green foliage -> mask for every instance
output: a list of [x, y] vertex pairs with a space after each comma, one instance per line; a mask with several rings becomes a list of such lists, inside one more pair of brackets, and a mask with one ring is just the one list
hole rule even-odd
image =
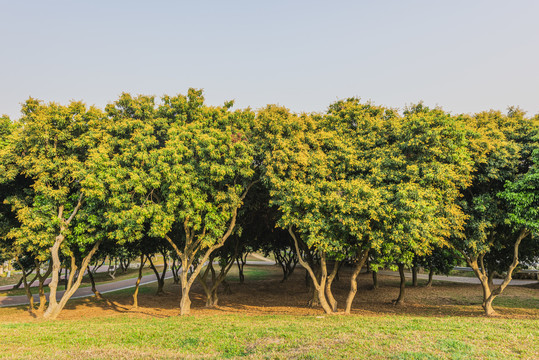
[[518, 177], [513, 181], [508, 181], [505, 186], [505, 190], [499, 194], [501, 198], [505, 199], [509, 204], [508, 219], [512, 225], [519, 228], [523, 227], [531, 231], [537, 235], [539, 231], [539, 136], [536, 136], [533, 143], [534, 147], [531, 157], [531, 163], [528, 171]]
[[172, 233], [181, 238], [185, 226], [188, 231], [200, 233], [200, 240], [204, 247], [211, 245], [226, 232], [226, 226], [241, 203], [240, 198], [254, 174], [253, 154], [254, 146], [249, 137], [253, 114], [249, 111], [231, 111], [226, 107], [214, 107], [204, 106], [201, 92], [190, 89], [188, 96], [164, 97], [162, 106], [156, 107], [153, 98], [141, 96], [136, 98], [124, 93], [119, 100], [106, 108], [109, 120], [104, 126], [101, 145], [92, 156], [95, 170], [88, 181], [101, 185], [101, 192], [111, 208], [106, 217], [115, 227], [113, 235], [119, 242], [130, 241], [142, 237], [145, 233], [157, 237], [163, 237]]
[[[537, 190], [533, 188], [534, 168], [534, 151], [537, 147], [536, 137], [539, 122], [535, 119], [525, 118], [524, 113], [515, 108], [510, 108], [507, 116], [494, 111], [480, 113], [473, 117], [467, 119], [467, 126], [469, 130], [470, 146], [474, 159], [474, 177], [471, 185], [463, 193], [463, 197], [459, 204], [466, 214], [467, 218], [464, 235], [461, 239], [453, 239], [452, 244], [466, 256], [473, 258], [494, 251], [503, 257], [501, 250], [505, 249], [506, 257], [512, 257], [512, 245], [518, 235], [513, 234], [524, 228], [534, 229], [534, 215], [537, 219], [535, 197]], [[501, 262], [502, 258], [492, 259], [491, 263]]]
[[[54, 103], [46, 105], [34, 99], [29, 99], [22, 107], [23, 116], [20, 120], [20, 127], [11, 149], [11, 160], [16, 168], [20, 179], [31, 179], [31, 187], [25, 189], [7, 200], [17, 214], [17, 219], [20, 225], [11, 229], [9, 236], [17, 240], [15, 245], [39, 254], [41, 260], [47, 258], [46, 250], [52, 245], [55, 237], [59, 234], [63, 217], [68, 218], [81, 198], [85, 198], [87, 218], [93, 201], [85, 196], [85, 189], [82, 184], [87, 172], [85, 165], [89, 144], [85, 135], [101, 115], [100, 111], [94, 108], [87, 108], [81, 102], [73, 102], [67, 106], [61, 106]], [[76, 226], [73, 232], [66, 228], [63, 235], [67, 236], [72, 241], [81, 245], [94, 242], [96, 238], [87, 236]], [[29, 181], [23, 181], [21, 185], [29, 186]]]
[[437, 109], [433, 110], [420, 105], [411, 108], [401, 117], [393, 110], [361, 103], [356, 98], [331, 104], [327, 116], [294, 115], [283, 108], [269, 107], [260, 112], [257, 119], [266, 139], [265, 180], [271, 192], [272, 203], [278, 206], [282, 214], [279, 224], [284, 228], [292, 226], [300, 232], [307, 245], [342, 257], [347, 251], [353, 254], [362, 248], [374, 248], [381, 256], [377, 259], [387, 263], [395, 261], [410, 263], [414, 254], [428, 254], [435, 244], [446, 244], [450, 235], [460, 235], [466, 217], [456, 203], [462, 189], [470, 184], [473, 165], [463, 122]]

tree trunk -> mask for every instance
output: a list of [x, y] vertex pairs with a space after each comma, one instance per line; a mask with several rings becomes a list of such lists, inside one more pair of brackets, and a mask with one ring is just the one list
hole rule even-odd
[[34, 301], [30, 286], [29, 285], [27, 279], [27, 275], [24, 268], [17, 255], [16, 260], [17, 264], [18, 264], [22, 271], [22, 277], [24, 284], [25, 292], [29, 302], [28, 312], [33, 315], [34, 313]]
[[52, 278], [49, 284], [49, 304], [44, 316], [46, 318], [52, 317], [52, 314], [55, 313], [58, 307], [57, 296], [57, 291], [59, 280], [61, 268], [61, 264], [59, 256], [59, 250], [60, 246], [64, 239], [64, 237], [61, 232], [56, 238], [55, 242], [51, 248], [52, 272]]
[[164, 287], [166, 273], [168, 269], [167, 253], [166, 250], [162, 249], [161, 249], [160, 253], [161, 252], [163, 259], [163, 268], [159, 281], [159, 285], [161, 289], [161, 294], [165, 294], [164, 289], [163, 291]]
[[214, 307], [218, 306], [218, 293], [217, 288], [213, 288], [210, 295], [207, 299], [206, 304], [207, 307]]
[[404, 264], [398, 264], [398, 266], [400, 277], [400, 290], [399, 295], [395, 302], [395, 305], [400, 305], [404, 304], [405, 286], [405, 281], [406, 281], [405, 277], [404, 268]]
[[224, 290], [224, 294], [228, 294], [226, 295], [232, 294], [232, 291], [230, 285], [226, 280], [227, 279], [223, 279], [221, 284], [223, 285]]
[[64, 292], [67, 288], [67, 281], [68, 276], [67, 271], [68, 273], [67, 264], [64, 269], [63, 267], [64, 276], [63, 274], [63, 280], [62, 277], [62, 268], [60, 268], [60, 272], [59, 276], [60, 280], [59, 279], [60, 283], [59, 286], [64, 286]]
[[[185, 240], [183, 252], [175, 243], [168, 235], [164, 236], [181, 260], [183, 270], [180, 279], [182, 290], [182, 294], [180, 302], [180, 315], [189, 315], [191, 302], [189, 298], [189, 292], [192, 285], [208, 259], [213, 252], [223, 246], [234, 230], [236, 223], [238, 211], [240, 205], [234, 209], [228, 228], [221, 238], [213, 245], [206, 250], [201, 257], [196, 255], [203, 251], [202, 242], [206, 229], [202, 229], [202, 235], [195, 237], [195, 230], [189, 226], [187, 220], [184, 222]], [[258, 180], [249, 184], [239, 199], [239, 204], [244, 200], [249, 190]], [[188, 270], [193, 265], [193, 261], [198, 258], [200, 261], [194, 269], [188, 278]]]
[[94, 267], [91, 271], [94, 273], [92, 274], [96, 274], [97, 270], [102, 267], [102, 266], [106, 261], [106, 256], [101, 263], [102, 264], [98, 264], [99, 260], [95, 260], [97, 261], [95, 266]]
[[[220, 258], [219, 264], [220, 264], [219, 274], [217, 276], [213, 263], [214, 257], [212, 254], [208, 260], [208, 264], [204, 272], [199, 274], [198, 279], [202, 285], [206, 296], [206, 307], [214, 307], [218, 305], [218, 288], [222, 283], [225, 287], [225, 293], [230, 293], [229, 285], [225, 280], [228, 273], [234, 264], [238, 262], [237, 252], [236, 254], [231, 255], [226, 258]], [[209, 286], [207, 283], [207, 278], [209, 273], [211, 273], [211, 282]]]
[[181, 283], [182, 287], [181, 291], [180, 310], [180, 315], [188, 315], [190, 312], [191, 302], [189, 297], [190, 285], [187, 276], [187, 272], [185, 268], [184, 268], [180, 277], [181, 279]]
[[[164, 285], [164, 274], [162, 278], [154, 265], [151, 256], [147, 256], [148, 260], [149, 260], [150, 266], [154, 273], [156, 277], [158, 286], [156, 291], [156, 295], [163, 295], [164, 293], [164, 289], [163, 291]], [[166, 272], [166, 262], [164, 267]]]
[[206, 307], [211, 307], [212, 305], [212, 301], [213, 293], [209, 285], [208, 287], [207, 280], [208, 275], [211, 271], [212, 275], [212, 281], [216, 280], [215, 279], [215, 273], [213, 269], [213, 261], [214, 257], [210, 256], [208, 263], [204, 272], [200, 272], [197, 278], [201, 284], [205, 293], [206, 299]]
[[180, 315], [189, 315], [190, 313], [191, 302], [189, 296], [189, 292], [191, 290], [187, 287], [182, 287], [182, 295], [180, 303]]
[[315, 287], [314, 283], [311, 289], [312, 293], [312, 297], [311, 298], [308, 302], [308, 306], [314, 308], [321, 306], [320, 298], [319, 296], [319, 292], [316, 286]]
[[91, 288], [97, 300], [102, 300], [103, 298], [100, 292], [97, 290], [94, 278], [92, 273], [88, 268], [88, 275], [91, 282]]
[[[309, 290], [310, 290], [312, 295], [308, 302], [308, 306], [313, 308], [320, 307], [321, 305], [318, 290], [315, 284], [308, 271], [306, 271], [306, 272], [308, 283]], [[318, 279], [319, 278], [321, 273], [319, 264], [312, 264], [313, 268], [313, 272], [314, 274], [316, 279]]]
[[138, 307], [138, 296], [139, 288], [142, 276], [144, 263], [145, 263], [145, 256], [143, 253], [141, 256], [140, 263], [137, 280], [135, 286], [135, 290], [133, 296], [133, 304], [132, 309], [137, 309]]
[[434, 268], [430, 268], [429, 270], [428, 281], [426, 285], [426, 287], [431, 287], [433, 282]]
[[[54, 298], [52, 288], [48, 299], [54, 299], [54, 302], [50, 301], [47, 309], [44, 314], [44, 318], [55, 319], [63, 309], [68, 301], [79, 287], [82, 281], [83, 276], [88, 267], [90, 261], [92, 257], [98, 249], [102, 240], [98, 240], [90, 251], [83, 260], [81, 266], [76, 282], [72, 283], [73, 278], [77, 269], [77, 267], [74, 262], [74, 258], [72, 254], [72, 264], [70, 277], [68, 281], [68, 287], [61, 298], [60, 302], [56, 302], [56, 289], [54, 289]], [[58, 258], [58, 253], [54, 254], [51, 250], [53, 261]], [[55, 264], [53, 264], [53, 280], [55, 276], [54, 268]]]
[[492, 303], [496, 296], [489, 296], [485, 302], [484, 301], [483, 308], [486, 316], [492, 316], [496, 314], [496, 313], [492, 306]]
[[412, 285], [413, 287], [417, 287], [418, 285], [418, 267], [416, 266], [412, 266]]
[[[13, 290], [19, 289], [23, 282], [24, 277], [25, 276], [21, 276], [21, 277], [17, 283], [18, 284], [16, 284], [12, 287], [12, 291]], [[24, 275], [24, 271], [23, 270], [23, 275]]]
[[373, 269], [372, 273], [373, 287], [373, 289], [378, 289], [379, 285], [378, 284], [378, 280], [377, 275], [378, 271], [374, 271]]
[[[520, 232], [515, 242], [513, 249], [513, 260], [507, 271], [507, 273], [501, 285], [494, 289], [493, 288], [493, 283], [492, 276], [489, 275], [484, 265], [484, 253], [474, 257], [466, 257], [466, 260], [480, 281], [481, 281], [483, 293], [483, 301], [482, 305], [486, 316], [491, 316], [496, 314], [492, 306], [493, 300], [504, 291], [512, 279], [512, 273], [519, 263], [518, 253], [520, 242], [531, 233], [525, 227]], [[481, 269], [479, 269], [479, 264], [481, 265]]]
[[[284, 250], [274, 250], [273, 253], [276, 260], [279, 265], [280, 265], [283, 272], [283, 277], [281, 281], [282, 282], [286, 281], [292, 274], [298, 262], [297, 257], [293, 250], [290, 250], [288, 253], [286, 249]], [[306, 279], [308, 279], [308, 274], [306, 274]]]
[[361, 270], [367, 259], [369, 250], [367, 249], [362, 252], [360, 258], [356, 259], [356, 263], [350, 280], [350, 288], [346, 303], [345, 313], [350, 315], [353, 301], [357, 292], [357, 276], [360, 274]]
[[245, 282], [245, 278], [244, 269], [246, 263], [246, 259], [249, 253], [248, 252], [244, 253], [246, 254], [240, 253], [237, 255], [236, 260], [237, 265], [239, 274], [239, 281], [241, 285]]
[[489, 271], [488, 274], [488, 284], [490, 289], [493, 289], [494, 287], [494, 277], [496, 273], [495, 271]]
[[330, 275], [328, 276], [325, 289], [325, 293], [329, 304], [333, 312], [337, 312], [337, 302], [332, 293], [331, 286], [338, 272], [340, 261], [335, 261], [333, 269]]
[[[302, 266], [308, 271], [310, 275], [318, 295], [318, 298], [322, 307], [326, 314], [331, 314], [333, 311], [326, 299], [325, 292], [327, 277], [326, 255], [324, 251], [319, 251], [320, 257], [320, 262], [321, 276], [319, 282], [311, 267], [306, 261], [304, 261], [300, 255], [298, 255], [298, 259]], [[291, 227], [289, 227], [289, 232], [293, 238], [297, 254], [300, 254], [299, 248], [298, 241]]]
[[[51, 274], [52, 270], [52, 263], [53, 262], [49, 261], [49, 265], [46, 272], [42, 275], [39, 271], [38, 274], [38, 291], [40, 300], [39, 305], [37, 312], [42, 313], [45, 309], [46, 303], [47, 301], [44, 288], [44, 284], [49, 275]], [[40, 264], [36, 259], [36, 268], [40, 269]]]
[[179, 276], [179, 272], [181, 268], [181, 264], [178, 262], [177, 264], [177, 260], [176, 257], [173, 257], [173, 261], [171, 265], [171, 269], [173, 274], [173, 278], [174, 284], [179, 284], [180, 280]]

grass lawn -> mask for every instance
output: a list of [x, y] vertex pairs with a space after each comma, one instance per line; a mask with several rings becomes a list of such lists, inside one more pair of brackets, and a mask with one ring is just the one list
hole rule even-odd
[[536, 359], [539, 354], [539, 329], [538, 320], [469, 318], [462, 317], [374, 316], [351, 316], [225, 315], [152, 318], [140, 318], [125, 316], [47, 322], [21, 323], [0, 323], [0, 332], [9, 336], [3, 336], [0, 358], [43, 358], [57, 359], [80, 358], [113, 358], [117, 359], [136, 358], [208, 358], [212, 359], [229, 358], [282, 359], [376, 358], [403, 359], [464, 359], [477, 358], [506, 359], [515, 358]]
[[[338, 315], [327, 316], [318, 308], [311, 308], [306, 305], [310, 292], [305, 286], [304, 271], [297, 271], [288, 281], [281, 283], [280, 268], [272, 266], [254, 266], [246, 268], [246, 284], [238, 283], [237, 271], [233, 269], [227, 280], [232, 291], [229, 295], [221, 291], [219, 307], [211, 309], [205, 308], [201, 286], [195, 286], [192, 291], [192, 316], [178, 317], [179, 286], [167, 280], [165, 296], [154, 296], [156, 284], [142, 286], [138, 309], [131, 309], [131, 288], [106, 295], [106, 300], [99, 301], [94, 298], [72, 300], [57, 321], [44, 321], [30, 317], [23, 307], [0, 309], [0, 358], [25, 359], [200, 359], [246, 358], [255, 359], [539, 359], [539, 292], [537, 288], [509, 287], [504, 295], [496, 300], [495, 307], [500, 313], [500, 317], [488, 318], [482, 316], [480, 286], [476, 285], [436, 282], [432, 288], [419, 287], [407, 289], [406, 305], [398, 308], [390, 303], [398, 294], [398, 278], [379, 276], [380, 288], [372, 291], [370, 274], [360, 274], [358, 295], [352, 316]], [[348, 286], [345, 272], [342, 279], [335, 284], [335, 293], [342, 309]]]

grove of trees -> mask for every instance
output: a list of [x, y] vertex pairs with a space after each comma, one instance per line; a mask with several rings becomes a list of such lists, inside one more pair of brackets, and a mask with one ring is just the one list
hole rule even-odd
[[[391, 267], [402, 274], [398, 305], [405, 301], [404, 269], [423, 267], [431, 273], [447, 273], [458, 259], [471, 267], [482, 285], [484, 313], [493, 316], [492, 300], [503, 292], [522, 260], [531, 261], [539, 255], [539, 115], [530, 118], [517, 108], [510, 108], [507, 114], [492, 110], [472, 115], [456, 115], [418, 103], [401, 112], [351, 98], [331, 104], [326, 113], [296, 114], [283, 107], [270, 105], [257, 111], [246, 109], [233, 110], [233, 101], [220, 106], [205, 105], [202, 90], [189, 89], [187, 95], [155, 97], [123, 94], [103, 110], [78, 102], [62, 105], [29, 99], [22, 105], [20, 120], [0, 117], [0, 261], [11, 259], [22, 272], [31, 312], [54, 320], [80, 285], [90, 265], [114, 258], [125, 268], [131, 259], [150, 264], [160, 278], [151, 258], [155, 253], [174, 260], [170, 265], [181, 287], [180, 314], [190, 314], [190, 289], [197, 279], [203, 283], [209, 307], [218, 304], [217, 289], [235, 262], [241, 271], [250, 250], [273, 254], [282, 267], [284, 282], [299, 263], [307, 272], [313, 291], [310, 303], [330, 314], [340, 309], [331, 286], [343, 265], [352, 266], [349, 293], [343, 311], [350, 314], [357, 289], [357, 276], [368, 260], [370, 270]], [[34, 309], [30, 285], [35, 280], [39, 283], [40, 308]], [[62, 268], [70, 271], [63, 295], [57, 298]], [[44, 281], [50, 275], [50, 298], [46, 302]], [[503, 277], [503, 284], [494, 287], [493, 277]]]

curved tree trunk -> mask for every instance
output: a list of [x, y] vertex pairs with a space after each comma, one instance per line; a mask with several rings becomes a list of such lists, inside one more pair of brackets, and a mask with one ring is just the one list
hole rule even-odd
[[239, 254], [236, 259], [239, 275], [239, 280], [240, 284], [243, 284], [245, 282], [244, 267], [246, 263], [246, 259], [248, 255], [248, 253], [244, 253], [246, 254]]
[[[520, 232], [515, 242], [513, 249], [513, 260], [507, 271], [507, 273], [502, 283], [497, 287], [493, 289], [492, 278], [488, 276], [484, 264], [483, 257], [484, 259], [484, 254], [475, 259], [467, 259], [474, 272], [481, 282], [483, 290], [483, 308], [486, 316], [491, 316], [496, 314], [496, 313], [492, 306], [493, 300], [504, 291], [512, 279], [513, 272], [519, 263], [518, 253], [520, 244], [523, 239], [531, 233], [527, 229], [523, 228]], [[481, 265], [481, 269], [479, 271], [477, 259], [479, 258]]]
[[[320, 262], [321, 276], [319, 282], [311, 267], [307, 262], [303, 260], [301, 256], [298, 255], [298, 259], [302, 266], [308, 271], [317, 292], [318, 297], [321, 305], [323, 309], [327, 314], [331, 314], [333, 312], [325, 296], [325, 292], [327, 277], [326, 255], [324, 251], [320, 251]], [[293, 238], [297, 254], [300, 254], [298, 240], [291, 227], [289, 227], [289, 232]]]
[[404, 304], [405, 286], [405, 281], [406, 281], [405, 277], [404, 268], [404, 264], [398, 264], [399, 273], [400, 277], [400, 290], [399, 295], [395, 302], [395, 305], [400, 305]]
[[135, 286], [135, 290], [133, 294], [133, 304], [132, 309], [137, 309], [138, 307], [138, 293], [143, 271], [143, 267], [145, 263], [145, 256], [146, 255], [142, 254], [140, 259], [140, 263], [137, 280]]
[[335, 279], [339, 269], [340, 261], [335, 261], [333, 269], [330, 275], [328, 276], [325, 289], [325, 293], [329, 304], [333, 312], [337, 312], [337, 302], [332, 293], [331, 286], [334, 280]]
[[22, 271], [22, 278], [24, 285], [25, 292], [29, 302], [28, 312], [33, 315], [34, 313], [34, 301], [30, 286], [27, 280], [27, 274], [17, 255], [16, 260], [17, 264], [18, 264]]
[[358, 259], [356, 259], [356, 263], [350, 280], [350, 288], [346, 303], [345, 313], [350, 315], [353, 301], [357, 292], [357, 276], [360, 274], [361, 270], [367, 259], [369, 250], [368, 249], [363, 251]]
[[[77, 280], [73, 284], [73, 278], [76, 273], [77, 267], [75, 264], [75, 259], [73, 255], [71, 255], [72, 259], [71, 263], [72, 263], [70, 276], [68, 280], [68, 287], [61, 298], [60, 302], [56, 302], [56, 292], [54, 292], [54, 302], [50, 301], [47, 309], [43, 316], [46, 318], [55, 319], [63, 309], [68, 301], [79, 287], [82, 281], [83, 276], [88, 267], [90, 261], [92, 257], [98, 249], [101, 242], [101, 239], [95, 243], [93, 247], [90, 251], [82, 261], [81, 267], [78, 273]], [[52, 288], [48, 299], [52, 299]], [[53, 269], [53, 279], [55, 273]], [[53, 254], [53, 260], [55, 257]], [[54, 270], [54, 263], [53, 268]]]
[[315, 285], [313, 283], [312, 286], [310, 289], [310, 290], [312, 293], [312, 295], [308, 302], [308, 306], [314, 308], [321, 306], [320, 298], [319, 295], [319, 291]]
[[[202, 285], [206, 295], [206, 307], [214, 307], [218, 305], [218, 289], [221, 284], [223, 284], [225, 288], [225, 293], [230, 293], [230, 286], [225, 280], [228, 273], [237, 260], [237, 254], [233, 253], [225, 258], [221, 258], [219, 262], [220, 266], [219, 274], [216, 273], [213, 263], [214, 256], [212, 254], [209, 259], [208, 264], [204, 272], [199, 274], [198, 279]], [[211, 282], [209, 286], [207, 283], [207, 278], [209, 273], [211, 273]]]
[[103, 298], [101, 294], [97, 289], [96, 287], [95, 280], [91, 271], [89, 269], [87, 272], [90, 280], [91, 282], [91, 288], [97, 300], [102, 300]]
[[162, 276], [159, 272], [154, 265], [151, 256], [147, 256], [148, 260], [149, 260], [150, 266], [154, 273], [156, 277], [158, 286], [156, 291], [156, 295], [162, 295], [165, 293], [164, 290], [164, 279], [166, 272], [167, 268], [167, 264], [165, 260], [164, 265]]
[[433, 282], [434, 268], [430, 268], [429, 270], [428, 281], [426, 285], [426, 287], [431, 287]]
[[181, 263], [179, 262], [177, 262], [177, 258], [175, 257], [174, 256], [172, 260], [171, 269], [172, 271], [174, 284], [179, 284], [180, 281], [179, 274], [181, 267]]
[[[22, 275], [21, 277], [17, 283], [18, 284], [15, 284], [12, 288], [12, 290], [15, 290], [20, 288], [20, 287], [23, 283], [24, 278]], [[25, 274], [23, 270], [23, 275]]]
[[[223, 246], [225, 242], [231, 235], [235, 227], [237, 218], [238, 210], [246, 196], [250, 188], [260, 180], [256, 180], [248, 185], [239, 199], [240, 200], [232, 215], [230, 222], [226, 231], [220, 239], [206, 250], [203, 246], [202, 241], [204, 237], [206, 229], [204, 227], [200, 236], [196, 236], [195, 231], [188, 223], [187, 218], [184, 223], [185, 239], [183, 250], [181, 250], [175, 242], [166, 234], [165, 238], [170, 244], [182, 262], [182, 272], [180, 278], [182, 293], [180, 303], [180, 315], [187, 315], [190, 311], [191, 302], [189, 298], [189, 292], [193, 283], [198, 276], [210, 256], [214, 251]], [[189, 276], [189, 271], [192, 266], [195, 259], [199, 260], [197, 264]]]
[[[44, 284], [49, 275], [51, 274], [52, 270], [52, 263], [53, 262], [49, 261], [49, 265], [46, 272], [42, 275], [40, 271], [38, 270], [38, 292], [40, 300], [39, 305], [37, 312], [42, 313], [45, 309], [45, 308], [47, 301], [44, 288], [45, 286]], [[36, 260], [36, 268], [40, 269], [41, 264], [40, 262]]]
[[96, 274], [98, 269], [101, 268], [106, 261], [106, 256], [100, 264], [98, 264], [99, 260], [96, 260], [97, 262], [93, 269], [90, 270], [94, 273], [92, 274]]

